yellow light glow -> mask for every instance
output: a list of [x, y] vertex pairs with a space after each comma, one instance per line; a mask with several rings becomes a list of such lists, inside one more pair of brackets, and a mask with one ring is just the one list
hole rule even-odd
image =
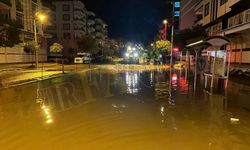
[[42, 14], [41, 13], [38, 17], [41, 22], [45, 22], [46, 18], [46, 16]]
[[47, 18], [46, 14], [45, 14], [41, 12], [37, 12], [36, 14], [36, 18], [42, 23], [46, 22]]
[[53, 120], [51, 119], [49, 119], [45, 122], [48, 124], [54, 123], [53, 122]]
[[47, 107], [43, 105], [41, 108], [44, 109]]

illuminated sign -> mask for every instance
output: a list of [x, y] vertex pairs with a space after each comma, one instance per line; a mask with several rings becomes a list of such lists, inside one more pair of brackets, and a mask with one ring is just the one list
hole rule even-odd
[[180, 8], [180, 2], [175, 2], [175, 8]]
[[179, 17], [180, 15], [180, 11], [175, 11], [175, 15], [173, 16]]

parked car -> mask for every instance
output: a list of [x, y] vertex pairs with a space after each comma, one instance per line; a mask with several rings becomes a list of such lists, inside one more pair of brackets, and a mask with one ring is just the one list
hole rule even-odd
[[81, 57], [76, 57], [74, 61], [75, 64], [83, 64], [83, 58]]

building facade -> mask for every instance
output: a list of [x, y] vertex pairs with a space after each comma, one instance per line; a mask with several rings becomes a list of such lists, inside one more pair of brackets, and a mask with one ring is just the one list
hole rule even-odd
[[[2, 0], [4, 1], [0, 1], [0, 18], [6, 21], [11, 21], [16, 23], [19, 30], [21, 31], [19, 36], [20, 38], [20, 42], [24, 44], [30, 41], [34, 41], [34, 20], [37, 20], [36, 16], [37, 12], [48, 12], [49, 14], [50, 10], [49, 8], [43, 6], [41, 0]], [[47, 49], [46, 34], [43, 34], [43, 29], [45, 28], [46, 24], [43, 25], [37, 21], [36, 26], [37, 24], [38, 39], [39, 45], [40, 43], [40, 47], [39, 56], [40, 54], [39, 60], [42, 61], [46, 61], [47, 59]], [[6, 39], [9, 40], [11, 39]]]
[[200, 0], [195, 6], [196, 22], [194, 22], [194, 25], [202, 25], [206, 30], [209, 36], [220, 35], [228, 37], [231, 41], [231, 46], [226, 47], [227, 50], [232, 49], [233, 53], [231, 60], [231, 62], [236, 63], [250, 63], [250, 0]]
[[181, 6], [180, 0], [174, 0], [174, 5], [173, 3], [174, 6], [173, 7], [174, 11], [173, 9], [174, 17], [174, 28], [176, 33], [178, 33], [180, 29], [180, 25], [179, 27], [180, 23], [179, 24], [180, 19], [180, 4]]
[[180, 23], [179, 21], [180, 25], [179, 26], [180, 30], [188, 29], [192, 28], [197, 19], [196, 16], [194, 9], [196, 5], [200, 0], [182, 0], [180, 4]]
[[84, 3], [79, 0], [72, 0], [74, 1], [69, 0], [66, 0], [62, 1], [56, 1], [52, 3], [55, 7], [54, 25], [55, 30], [53, 35], [55, 40], [63, 45], [65, 49], [69, 49], [71, 48], [76, 49], [77, 47], [77, 39], [81, 38], [87, 34], [87, 10], [85, 7]]
[[96, 38], [95, 31], [96, 31], [95, 26], [95, 18], [96, 16], [94, 12], [90, 11], [88, 11], [87, 18], [87, 32], [88, 36], [90, 36], [95, 39]]
[[96, 18], [95, 21], [95, 38], [100, 46], [104, 46], [106, 41], [108, 38], [108, 26], [102, 19], [98, 18]]

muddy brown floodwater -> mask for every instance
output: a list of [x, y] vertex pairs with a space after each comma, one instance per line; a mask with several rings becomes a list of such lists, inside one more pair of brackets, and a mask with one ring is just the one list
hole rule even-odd
[[81, 73], [65, 77], [42, 81], [38, 83], [0, 90], [0, 149], [3, 150], [250, 150], [250, 87], [233, 82], [229, 82], [229, 87], [227, 92], [219, 93], [209, 96], [203, 92], [203, 84], [197, 81], [197, 87], [194, 91], [193, 81], [189, 80], [179, 71], [175, 71], [170, 75], [168, 71], [130, 71], [118, 72], [103, 70], [96, 70], [85, 73]]

